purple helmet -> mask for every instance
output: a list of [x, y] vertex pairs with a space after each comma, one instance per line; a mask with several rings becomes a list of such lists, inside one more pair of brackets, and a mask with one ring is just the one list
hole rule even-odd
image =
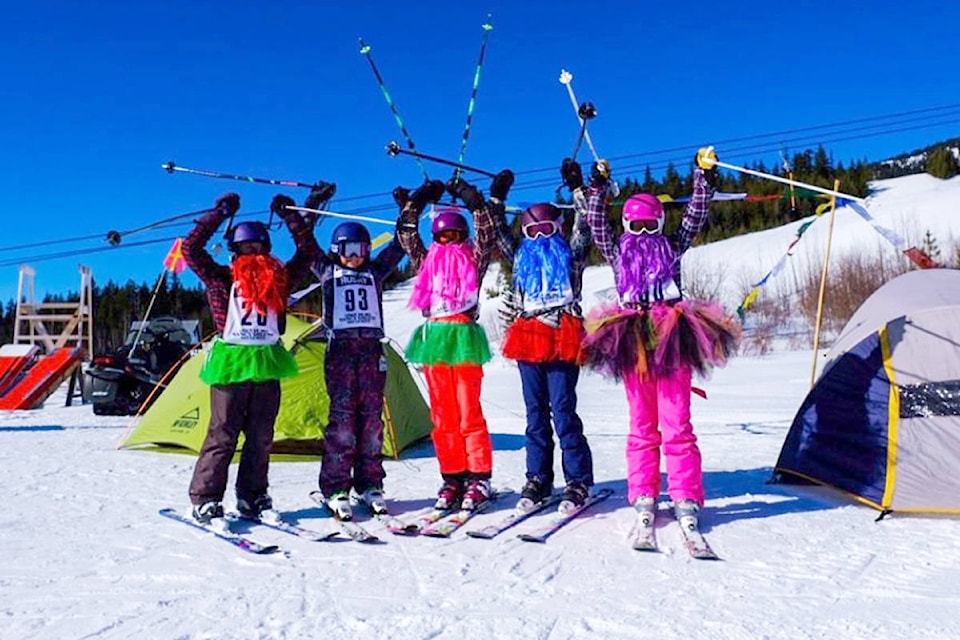
[[521, 216], [521, 228], [525, 236], [531, 239], [535, 239], [540, 236], [549, 237], [560, 231], [560, 218], [562, 214], [561, 210], [552, 204], [548, 203], [539, 203], [531, 206], [524, 211]]
[[632, 196], [624, 203], [622, 213], [623, 226], [626, 231], [636, 234], [645, 233], [660, 233], [663, 228], [665, 215], [663, 205], [656, 196], [646, 193], [640, 193]]
[[243, 222], [235, 226], [231, 231], [228, 243], [228, 249], [232, 252], [237, 253], [237, 245], [246, 242], [259, 242], [266, 246], [268, 252], [271, 248], [271, 240], [266, 226], [262, 222], [254, 221]]
[[432, 233], [435, 237], [438, 233], [445, 231], [460, 231], [465, 237], [469, 234], [469, 230], [466, 218], [455, 208], [447, 207], [437, 209], [432, 224]]

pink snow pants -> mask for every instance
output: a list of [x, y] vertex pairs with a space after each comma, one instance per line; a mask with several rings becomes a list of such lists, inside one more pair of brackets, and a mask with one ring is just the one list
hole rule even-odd
[[690, 419], [691, 369], [684, 366], [669, 376], [659, 377], [649, 374], [642, 381], [636, 373], [625, 374], [624, 382], [629, 408], [630, 426], [626, 447], [628, 498], [632, 505], [639, 496], [659, 496], [661, 480], [660, 469], [660, 449], [662, 444], [666, 465], [669, 495], [672, 500], [691, 499], [702, 505], [704, 500], [701, 456]]

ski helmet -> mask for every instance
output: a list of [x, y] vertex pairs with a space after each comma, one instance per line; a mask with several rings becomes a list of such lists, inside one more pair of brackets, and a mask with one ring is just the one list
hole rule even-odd
[[365, 258], [369, 255], [371, 242], [368, 230], [362, 225], [356, 222], [345, 222], [340, 224], [333, 230], [330, 243], [330, 253], [345, 257], [360, 257]]
[[238, 245], [247, 242], [258, 242], [264, 244], [268, 253], [271, 249], [271, 241], [267, 227], [262, 222], [256, 221], [248, 221], [239, 224], [232, 228], [228, 242], [228, 249], [233, 253], [238, 253]]
[[540, 203], [529, 206], [521, 215], [521, 228], [526, 237], [532, 239], [539, 237], [549, 237], [560, 231], [560, 218], [562, 214], [561, 210], [552, 204], [548, 203]]
[[665, 215], [663, 205], [656, 196], [646, 193], [633, 194], [623, 205], [622, 216], [624, 230], [632, 234], [651, 233], [662, 233]]
[[436, 209], [432, 224], [432, 233], [435, 240], [440, 233], [451, 231], [459, 232], [464, 240], [469, 234], [469, 230], [466, 218], [455, 208], [449, 207]]

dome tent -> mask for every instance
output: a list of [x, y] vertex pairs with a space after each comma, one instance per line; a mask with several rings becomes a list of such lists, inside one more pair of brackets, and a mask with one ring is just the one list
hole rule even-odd
[[788, 482], [800, 479], [833, 486], [882, 511], [960, 513], [960, 270], [931, 269], [907, 272], [878, 289], [856, 310], [828, 355], [824, 369], [793, 420], [775, 468], [775, 481]]

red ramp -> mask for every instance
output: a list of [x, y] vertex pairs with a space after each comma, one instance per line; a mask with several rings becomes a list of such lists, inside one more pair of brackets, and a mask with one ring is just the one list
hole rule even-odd
[[80, 364], [83, 350], [77, 346], [73, 348], [60, 348], [36, 361], [11, 387], [7, 388], [0, 399], [0, 410], [32, 409], [37, 407], [67, 379]]

